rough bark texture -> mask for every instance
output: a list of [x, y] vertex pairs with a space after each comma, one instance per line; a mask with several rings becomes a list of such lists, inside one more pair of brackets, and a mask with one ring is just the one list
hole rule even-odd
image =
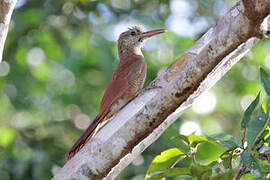
[[262, 36], [260, 26], [265, 17], [270, 13], [270, 0], [243, 0], [235, 5], [224, 17], [199, 40], [188, 50], [152, 82], [150, 86], [156, 86], [157, 88], [147, 90], [142, 93], [121, 110], [114, 119], [110, 122], [73, 158], [59, 171], [53, 179], [55, 180], [72, 179], [113, 179], [146, 148], [152, 143], [182, 114], [184, 110], [190, 106], [195, 98], [203, 92], [210, 88], [237, 62], [243, 57]]
[[0, 0], [0, 62], [1, 64], [3, 52], [4, 46], [5, 41], [7, 36], [8, 30], [9, 25], [12, 13], [15, 6], [17, 2], [17, 0]]

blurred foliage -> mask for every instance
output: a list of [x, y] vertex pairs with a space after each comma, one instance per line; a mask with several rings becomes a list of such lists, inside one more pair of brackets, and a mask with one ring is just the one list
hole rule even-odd
[[[50, 179], [65, 162], [64, 155], [69, 149], [98, 112], [100, 102], [107, 84], [118, 61], [116, 40], [119, 34], [129, 26], [138, 25], [148, 30], [158, 28], [166, 28], [170, 31], [163, 35], [151, 38], [146, 44], [143, 51], [148, 65], [147, 84], [156, 76], [158, 72], [165, 68], [184, 52], [232, 6], [238, 1], [234, 0], [160, 0], [156, 1], [142, 0], [56, 0], [19, 0], [13, 16], [4, 51], [4, 61], [0, 66], [0, 179]], [[163, 134], [161, 138], [152, 145], [127, 168], [119, 175], [118, 179], [127, 179], [138, 180], [143, 179], [154, 156], [174, 145], [178, 145], [179, 137], [168, 141], [170, 137], [177, 137], [186, 122], [196, 123], [204, 137], [221, 132], [230, 133], [239, 140], [239, 132], [240, 116], [259, 90], [260, 86], [257, 80], [259, 75], [258, 66], [262, 66], [266, 69], [270, 69], [270, 58], [269, 54], [270, 42], [265, 40], [260, 42], [210, 91], [213, 98], [212, 109], [204, 112], [198, 110], [203, 107], [208, 107], [208, 104], [191, 108]], [[217, 145], [211, 141], [199, 147], [203, 149]], [[205, 160], [205, 156], [201, 155], [198, 159]], [[191, 163], [188, 158], [182, 163]], [[222, 147], [215, 156], [222, 152]]]
[[[172, 138], [177, 141], [178, 148], [172, 148], [164, 151], [159, 155], [154, 158], [145, 176], [145, 180], [176, 179], [184, 179], [188, 180], [195, 179], [235, 179], [254, 179], [258, 178], [263, 179], [268, 179], [270, 176], [270, 156], [269, 137], [270, 133], [269, 112], [269, 96], [268, 91], [270, 88], [270, 76], [262, 69], [260, 69], [261, 74], [260, 78], [267, 95], [263, 103], [258, 108], [258, 104], [260, 99], [260, 92], [248, 107], [245, 112], [241, 123], [242, 133], [242, 142], [237, 142], [235, 137], [224, 133], [213, 136], [200, 136], [192, 134], [187, 136], [181, 135]], [[243, 172], [238, 176], [234, 175], [238, 172]]]

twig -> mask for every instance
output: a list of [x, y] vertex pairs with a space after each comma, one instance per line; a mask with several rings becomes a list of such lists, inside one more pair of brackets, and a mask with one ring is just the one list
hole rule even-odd
[[261, 145], [257, 148], [256, 147], [256, 151], [258, 151], [259, 152], [264, 145], [265, 141], [263, 138], [262, 141]]
[[262, 153], [258, 155], [258, 157], [259, 159], [268, 161], [270, 164], [270, 154], [269, 154]]
[[257, 139], [251, 148], [251, 150], [254, 150], [259, 143], [260, 143], [262, 139], [259, 137]]
[[234, 180], [240, 180], [240, 179], [243, 175], [247, 173], [246, 170], [246, 166], [242, 164], [241, 168], [240, 168], [234, 178]]

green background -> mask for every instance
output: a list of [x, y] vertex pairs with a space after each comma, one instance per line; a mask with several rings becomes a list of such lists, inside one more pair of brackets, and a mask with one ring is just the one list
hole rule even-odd
[[[148, 66], [146, 85], [154, 79], [158, 72], [162, 71], [186, 50], [211, 27], [215, 25], [219, 18], [234, 5], [237, 1], [223, 0], [193, 0], [189, 1], [179, 0], [170, 1], [166, 0], [113, 0], [109, 1], [73, 0], [26, 0], [20, 0], [13, 14], [9, 32], [5, 46], [3, 62], [0, 67], [0, 179], [50, 179], [65, 162], [64, 155], [69, 149], [96, 115], [99, 109], [99, 105], [105, 89], [118, 62], [117, 47], [116, 41], [119, 34], [134, 25], [139, 26], [146, 30], [150, 30], [158, 28], [166, 28], [168, 32], [148, 40], [143, 50]], [[143, 179], [149, 165], [154, 157], [164, 150], [176, 146], [170, 138], [178, 134], [181, 127], [202, 134], [210, 135], [216, 133], [225, 132], [239, 137], [241, 115], [249, 102], [254, 99], [260, 89], [259, 76], [259, 65], [269, 71], [270, 67], [270, 42], [265, 40], [260, 42], [236, 65], [202, 98], [193, 107], [188, 110], [151, 146], [119, 175], [118, 179], [127, 179], [138, 180]], [[197, 124], [199, 129], [192, 129], [187, 122]]]

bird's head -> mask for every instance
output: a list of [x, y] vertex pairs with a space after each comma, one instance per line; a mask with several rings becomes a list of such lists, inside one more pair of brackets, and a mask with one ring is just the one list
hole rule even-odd
[[134, 50], [140, 49], [143, 45], [144, 41], [148, 38], [165, 32], [167, 30], [163, 29], [160, 29], [144, 32], [139, 28], [138, 27], [134, 27], [132, 28], [128, 28], [130, 29], [120, 34], [120, 36], [118, 40], [118, 43], [119, 53], [122, 53], [127, 50]]

